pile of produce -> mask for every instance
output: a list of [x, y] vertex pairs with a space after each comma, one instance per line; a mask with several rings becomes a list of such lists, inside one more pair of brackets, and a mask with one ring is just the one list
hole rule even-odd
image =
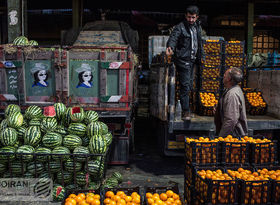
[[175, 191], [169, 190], [164, 191], [166, 192], [156, 193], [158, 192], [153, 193], [149, 192], [146, 193], [146, 200], [148, 205], [161, 204], [167, 204], [171, 205], [172, 204], [177, 205], [181, 205], [182, 203], [182, 202], [178, 193], [173, 192]]
[[[5, 178], [10, 177], [51, 177], [54, 181], [55, 187], [69, 188], [68, 189], [90, 187], [97, 189], [104, 177], [106, 154], [112, 141], [112, 134], [109, 132], [108, 127], [104, 122], [100, 121], [98, 113], [92, 110], [86, 111], [81, 107], [76, 106], [72, 107], [67, 107], [62, 103], [55, 103], [54, 106], [50, 106], [42, 108], [38, 106], [34, 105], [28, 107], [23, 114], [19, 106], [14, 104], [9, 104], [5, 110], [5, 118], [0, 122], [0, 176]], [[12, 176], [10, 176], [9, 168], [12, 172]]]
[[13, 42], [13, 45], [20, 46], [37, 46], [38, 44], [38, 42], [34, 40], [28, 40], [28, 38], [24, 36], [18, 36], [20, 37], [16, 37]]

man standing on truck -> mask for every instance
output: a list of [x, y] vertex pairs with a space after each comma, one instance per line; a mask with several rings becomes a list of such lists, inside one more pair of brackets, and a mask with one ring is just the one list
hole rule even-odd
[[216, 127], [216, 133], [220, 136], [224, 137], [228, 135], [241, 136], [248, 135], [248, 127], [247, 122], [245, 102], [244, 95], [242, 90], [238, 84], [242, 81], [243, 77], [242, 71], [238, 68], [233, 67], [227, 70], [224, 74], [223, 82], [225, 88], [223, 93], [221, 97], [215, 110], [215, 114], [214, 118]]
[[182, 110], [182, 120], [191, 120], [189, 101], [189, 96], [193, 86], [193, 70], [195, 62], [200, 62], [201, 42], [201, 30], [200, 23], [198, 20], [199, 14], [199, 10], [197, 6], [191, 5], [186, 10], [185, 15], [185, 19], [177, 25], [173, 29], [167, 42], [166, 55], [171, 55], [175, 54], [174, 62], [178, 73], [180, 88], [180, 99]]

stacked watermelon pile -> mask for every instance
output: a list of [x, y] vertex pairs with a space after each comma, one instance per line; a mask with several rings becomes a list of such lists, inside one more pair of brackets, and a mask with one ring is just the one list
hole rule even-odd
[[107, 125], [99, 120], [98, 112], [92, 111], [84, 111], [82, 107], [67, 107], [61, 103], [55, 103], [54, 106], [48, 106], [43, 109], [38, 106], [34, 105], [28, 107], [23, 115], [19, 106], [14, 104], [8, 105], [5, 110], [5, 118], [1, 121], [0, 126], [0, 177], [52, 177], [56, 186], [61, 186], [71, 189], [85, 188], [87, 186], [97, 189], [104, 176], [105, 157], [112, 141], [112, 135], [108, 130]]
[[38, 46], [38, 42], [34, 40], [28, 40], [28, 38], [24, 36], [18, 36], [20, 37], [16, 37], [13, 42], [13, 45], [20, 46]]

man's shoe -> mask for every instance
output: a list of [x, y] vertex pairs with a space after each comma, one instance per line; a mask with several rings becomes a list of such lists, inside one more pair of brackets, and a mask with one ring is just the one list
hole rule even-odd
[[191, 120], [191, 116], [189, 112], [184, 112], [182, 118], [182, 120], [186, 121], [190, 121]]

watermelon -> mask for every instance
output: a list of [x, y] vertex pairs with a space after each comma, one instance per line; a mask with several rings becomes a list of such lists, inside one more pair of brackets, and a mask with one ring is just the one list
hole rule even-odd
[[11, 169], [11, 171], [13, 175], [16, 174], [21, 174], [23, 175], [26, 171], [26, 164], [22, 162], [18, 161], [14, 161], [10, 163], [9, 166]]
[[82, 163], [77, 161], [75, 161], [72, 159], [68, 159], [64, 162], [64, 166], [66, 170], [66, 171], [71, 172], [71, 173], [75, 171], [76, 172], [80, 171], [82, 168]]
[[44, 117], [42, 120], [40, 127], [42, 131], [46, 133], [52, 131], [54, 131], [56, 128], [58, 124], [56, 118], [48, 117]]
[[84, 120], [85, 114], [83, 108], [82, 108], [78, 106], [74, 107], [72, 107], [71, 110], [70, 117], [73, 123], [74, 122], [82, 122]]
[[33, 162], [35, 161], [31, 162], [30, 161], [27, 165], [27, 168], [28, 172], [32, 173], [33, 175], [37, 176], [41, 173], [43, 173], [45, 169], [43, 164], [42, 163], [37, 161], [38, 162]]
[[56, 116], [57, 120], [61, 120], [63, 116], [66, 111], [67, 108], [66, 107], [63, 103], [55, 103], [54, 106], [56, 114]]
[[85, 116], [84, 120], [85, 124], [89, 124], [89, 123], [98, 121], [99, 117], [98, 113], [96, 111], [90, 110], [85, 112]]
[[86, 134], [86, 130], [87, 126], [85, 124], [81, 123], [71, 123], [68, 128], [69, 135], [70, 134], [77, 135], [81, 137], [85, 135]]
[[18, 136], [17, 131], [13, 128], [8, 127], [3, 130], [1, 130], [0, 135], [0, 141], [3, 146], [12, 146], [17, 142]]
[[21, 159], [26, 162], [32, 161], [33, 159], [33, 155], [31, 154], [33, 154], [35, 150], [32, 146], [28, 145], [23, 145], [19, 147], [16, 152], [17, 158], [21, 160]]
[[103, 135], [105, 139], [106, 143], [107, 147], [108, 146], [112, 143], [113, 137], [111, 133], [109, 131], [107, 134]]
[[33, 174], [29, 172], [25, 172], [23, 176], [25, 178], [34, 178], [34, 175]]
[[62, 184], [63, 184], [64, 181], [64, 184], [69, 184], [72, 180], [73, 182], [73, 174], [69, 172], [65, 171], [64, 170], [62, 174], [62, 172], [58, 172], [57, 175], [57, 181]]
[[6, 146], [1, 148], [0, 149], [0, 161], [3, 162], [7, 161], [11, 161], [15, 159], [16, 148], [12, 146]]
[[79, 146], [75, 148], [73, 152], [74, 155], [73, 156], [78, 162], [82, 162], [87, 160], [85, 159], [90, 157], [89, 156], [90, 153], [88, 148], [83, 146]]
[[107, 151], [107, 147], [105, 139], [102, 135], [95, 135], [90, 139], [89, 148], [90, 152], [93, 154], [103, 154]]
[[4, 173], [7, 169], [7, 164], [4, 162], [0, 162], [0, 173]]
[[71, 122], [71, 107], [67, 108], [62, 118], [62, 121], [65, 127], [66, 125], [68, 127]]
[[29, 106], [25, 111], [25, 114], [24, 115], [26, 118], [27, 119], [39, 118], [42, 116], [42, 110], [39, 106], [35, 105], [33, 105]]
[[16, 129], [20, 127], [21, 125], [22, 127], [23, 121], [23, 115], [19, 112], [13, 112], [15, 113], [11, 113], [7, 119], [8, 119], [8, 126]]
[[100, 187], [100, 183], [96, 182], [90, 182], [88, 186], [88, 189], [91, 190], [98, 190]]
[[35, 126], [31, 126], [27, 128], [25, 133], [24, 136], [24, 144], [33, 146], [37, 146], [40, 143], [41, 139], [41, 132], [39, 128], [40, 127]]
[[20, 37], [16, 37], [13, 42], [14, 45], [20, 46], [24, 46], [29, 45], [29, 42], [27, 37], [23, 36], [18, 36]]
[[123, 177], [120, 172], [116, 171], [117, 172], [113, 172], [112, 177], [116, 178], [118, 181], [118, 183], [121, 183], [123, 181]]
[[99, 122], [99, 121], [95, 122], [91, 122], [91, 123], [87, 125], [87, 134], [90, 138], [94, 136], [94, 135], [98, 135], [102, 133], [102, 126]]
[[104, 122], [98, 121], [100, 123], [101, 127], [101, 134], [104, 135], [108, 133], [108, 127]]
[[[95, 179], [99, 179], [103, 176], [104, 168], [104, 163], [101, 162], [101, 160], [91, 160], [89, 161], [88, 162], [88, 171], [93, 178]], [[85, 168], [86, 170], [86, 167]]]
[[28, 124], [30, 125], [28, 126], [40, 126], [41, 124], [42, 119], [40, 118], [34, 118], [30, 120]]
[[45, 147], [52, 149], [56, 147], [61, 145], [62, 143], [62, 136], [59, 134], [55, 132], [49, 132], [45, 134], [42, 139], [42, 142]]
[[55, 132], [60, 134], [63, 135], [67, 135], [67, 130], [64, 126], [60, 125], [57, 125], [56, 130], [55, 128]]
[[17, 129], [18, 138], [19, 140], [23, 140], [24, 138], [25, 133], [27, 129], [28, 128], [22, 126]]
[[64, 187], [60, 185], [57, 185], [53, 187], [53, 193], [52, 191], [53, 200], [56, 201], [62, 201], [64, 198], [64, 196], [66, 192]]
[[38, 46], [38, 42], [34, 40], [30, 40], [28, 43], [28, 45], [33, 46]]
[[77, 147], [82, 145], [82, 140], [79, 136], [71, 134], [70, 135], [66, 135], [63, 140], [63, 145], [71, 150], [73, 150]]
[[8, 119], [5, 119], [1, 121], [0, 126], [0, 131], [8, 127]]
[[36, 149], [34, 153], [36, 153], [36, 160], [37, 160], [41, 162], [45, 162], [51, 159], [51, 156], [48, 154], [51, 154], [52, 150], [51, 152], [51, 149], [44, 147], [40, 147], [36, 148]]
[[64, 187], [66, 188], [64, 189], [69, 190], [76, 190], [81, 188], [76, 184], [70, 184]]
[[17, 112], [21, 112], [21, 110], [19, 106], [15, 104], [9, 104], [5, 109], [4, 114], [6, 119], [7, 117], [8, 119], [8, 116], [12, 113]]
[[67, 147], [59, 146], [57, 147], [55, 147], [52, 151], [52, 158], [56, 161], [61, 161], [59, 160], [65, 161], [70, 158], [70, 151]]
[[81, 171], [77, 173], [76, 176], [76, 183], [81, 186], [84, 186], [90, 182], [90, 178], [89, 175], [82, 171]]
[[89, 144], [90, 138], [86, 135], [82, 137], [81, 136], [82, 142], [82, 146], [83, 146], [87, 147]]
[[117, 179], [114, 177], [110, 177], [106, 179], [104, 185], [105, 188], [116, 188], [118, 185], [119, 184]]
[[46, 117], [55, 117], [56, 115], [55, 107], [53, 106], [46, 106], [48, 107], [44, 107], [43, 115]]
[[48, 172], [55, 173], [59, 171], [60, 169], [61, 171], [61, 163], [58, 161], [50, 161], [46, 163], [45, 166], [45, 170]]
[[46, 171], [42, 172], [39, 176], [39, 178], [53, 178], [53, 175], [49, 173]]

